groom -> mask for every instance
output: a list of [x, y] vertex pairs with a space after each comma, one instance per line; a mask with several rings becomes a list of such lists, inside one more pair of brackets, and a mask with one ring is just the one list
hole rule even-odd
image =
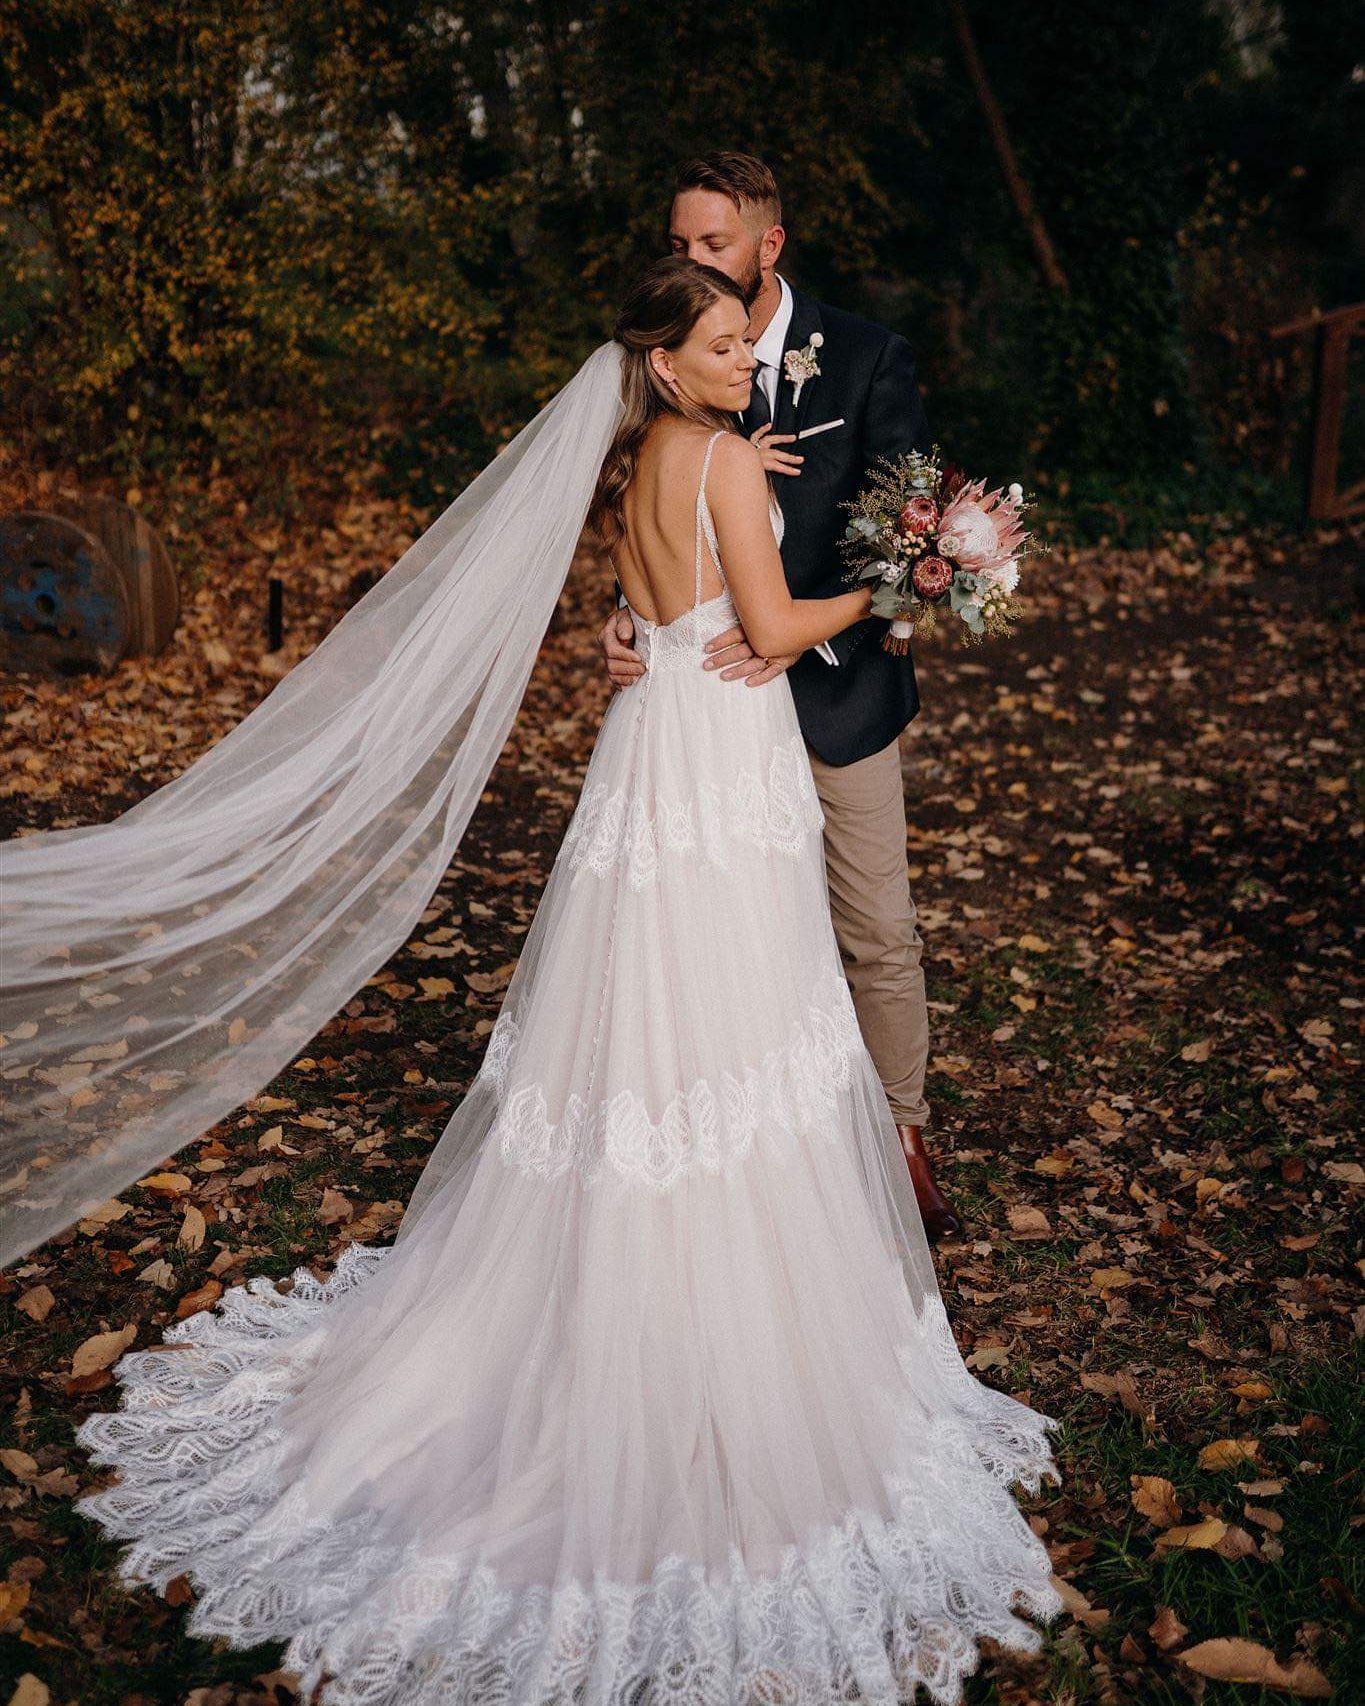
[[[839, 503], [857, 493], [875, 459], [931, 446], [909, 346], [897, 334], [804, 295], [775, 271], [785, 238], [778, 189], [771, 170], [753, 155], [718, 151], [684, 165], [675, 183], [668, 230], [672, 251], [717, 268], [741, 284], [748, 299], [755, 371], [751, 402], [740, 419], [775, 479], [785, 524], [781, 558], [794, 596], [823, 597], [845, 590], [838, 546], [847, 519]], [[881, 649], [886, 622], [871, 617], [800, 657], [756, 657], [738, 625], [710, 642], [706, 666], [756, 687], [787, 671], [825, 819], [825, 855], [834, 925], [864, 1039], [885, 1087], [930, 1239], [961, 1231], [961, 1223], [937, 1185], [921, 1131], [929, 1116], [923, 1090], [928, 1048], [928, 1022], [917, 920], [906, 871], [906, 815], [897, 739], [920, 707], [912, 660]], [[600, 634], [612, 685], [626, 688], [643, 673], [629, 612], [619, 609]], [[794, 354], [810, 374], [797, 392], [786, 362]]]

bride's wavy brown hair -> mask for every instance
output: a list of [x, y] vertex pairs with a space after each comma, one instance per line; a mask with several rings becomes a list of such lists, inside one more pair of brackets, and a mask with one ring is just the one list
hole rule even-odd
[[613, 339], [624, 347], [621, 390], [624, 413], [605, 457], [588, 514], [588, 526], [608, 552], [624, 535], [623, 497], [633, 477], [641, 447], [655, 421], [670, 414], [713, 428], [736, 429], [732, 414], [698, 405], [676, 395], [654, 370], [648, 356], [655, 347], [672, 352], [685, 342], [702, 314], [722, 296], [732, 296], [748, 309], [741, 286], [721, 271], [676, 255], [653, 262], [638, 278], [626, 296], [613, 329]]

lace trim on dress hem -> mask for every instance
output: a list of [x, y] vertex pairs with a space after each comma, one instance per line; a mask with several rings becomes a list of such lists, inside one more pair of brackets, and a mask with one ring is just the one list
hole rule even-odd
[[794, 736], [774, 747], [765, 777], [754, 771], [739, 771], [724, 790], [703, 784], [693, 799], [646, 798], [634, 787], [612, 787], [606, 782], [589, 782], [584, 788], [559, 856], [574, 870], [586, 869], [601, 878], [621, 869], [631, 889], [638, 890], [657, 882], [662, 854], [694, 854], [715, 867], [729, 868], [735, 848], [798, 855], [825, 824], [802, 738]]
[[677, 1555], [661, 1561], [648, 1582], [567, 1579], [550, 1586], [501, 1583], [490, 1568], [377, 1541], [375, 1512], [327, 1523], [308, 1518], [300, 1488], [283, 1486], [278, 1408], [317, 1357], [327, 1305], [368, 1278], [389, 1251], [353, 1245], [325, 1284], [301, 1268], [286, 1294], [261, 1277], [227, 1292], [217, 1308], [168, 1327], [165, 1340], [187, 1347], [178, 1354], [128, 1353], [118, 1363], [123, 1409], [87, 1418], [77, 1437], [95, 1461], [118, 1466], [122, 1479], [76, 1505], [113, 1535], [134, 1540], [119, 1562], [122, 1579], [158, 1585], [188, 1573], [198, 1595], [188, 1629], [246, 1649], [270, 1638], [288, 1642], [282, 1663], [331, 1706], [827, 1706], [834, 1700], [896, 1706], [922, 1685], [940, 1706], [955, 1704], [983, 1637], [1020, 1652], [1036, 1652], [1041, 1636], [1018, 1613], [1048, 1620], [1061, 1608], [1045, 1552], [1007, 1490], [1055, 1474], [1046, 1431], [1057, 1424], [976, 1383], [961, 1366], [942, 1305], [934, 1299], [919, 1319], [924, 1338], [965, 1375], [961, 1409], [926, 1431], [922, 1469], [890, 1485], [893, 1516], [860, 1511], [786, 1549], [775, 1572], [752, 1576], [737, 1553], [717, 1572]]
[[532, 1080], [512, 1088], [521, 1027], [506, 1009], [496, 1022], [480, 1072], [495, 1084], [501, 1103], [489, 1134], [507, 1164], [537, 1179], [555, 1179], [574, 1168], [587, 1185], [606, 1174], [663, 1193], [691, 1174], [721, 1174], [747, 1157], [760, 1130], [769, 1138], [793, 1137], [815, 1129], [840, 1130], [832, 1115], [851, 1082], [853, 1059], [864, 1047], [846, 980], [833, 972], [783, 1044], [740, 1073], [725, 1072], [715, 1079], [701, 1078], [675, 1094], [655, 1120], [642, 1097], [627, 1088], [594, 1105], [571, 1093], [558, 1119], [552, 1119], [543, 1087]]

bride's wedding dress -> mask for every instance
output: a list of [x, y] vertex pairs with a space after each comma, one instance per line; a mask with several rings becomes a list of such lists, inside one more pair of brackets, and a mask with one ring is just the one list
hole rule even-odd
[[86, 1419], [79, 1440], [121, 1478], [79, 1506], [130, 1545], [123, 1575], [160, 1585], [185, 1572], [198, 1593], [189, 1628], [240, 1645], [287, 1640], [285, 1665], [339, 1706], [806, 1706], [956, 1697], [981, 1637], [1033, 1651], [1039, 1633], [1018, 1615], [1056, 1612], [1047, 1555], [1010, 1493], [1052, 1472], [1047, 1418], [974, 1380], [955, 1349], [882, 1088], [861, 1041], [829, 919], [817, 800], [785, 680], [755, 691], [700, 668], [703, 644], [737, 619], [728, 593], [702, 599], [704, 550], [722, 575], [704, 487], [698, 489], [695, 605], [673, 623], [634, 618], [648, 673], [609, 706], [575, 811], [479, 1073], [421, 1179], [394, 1249], [350, 1247], [325, 1285], [300, 1269], [288, 1291], [259, 1278], [167, 1331], [168, 1346], [122, 1357], [123, 1409]]

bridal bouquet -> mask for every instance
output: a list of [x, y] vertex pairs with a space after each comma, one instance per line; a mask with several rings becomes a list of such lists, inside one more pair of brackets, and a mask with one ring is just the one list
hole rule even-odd
[[964, 640], [1010, 632], [1019, 607], [1015, 598], [1021, 557], [1043, 550], [1019, 524], [1026, 502], [1021, 485], [986, 492], [984, 481], [969, 481], [961, 469], [940, 465], [937, 445], [928, 455], [914, 450], [893, 460], [883, 458], [871, 471], [868, 487], [843, 506], [852, 514], [841, 546], [854, 584], [874, 583], [871, 612], [892, 622], [882, 646], [893, 654], [906, 655], [914, 632], [932, 630], [938, 609], [945, 606], [965, 624]]

